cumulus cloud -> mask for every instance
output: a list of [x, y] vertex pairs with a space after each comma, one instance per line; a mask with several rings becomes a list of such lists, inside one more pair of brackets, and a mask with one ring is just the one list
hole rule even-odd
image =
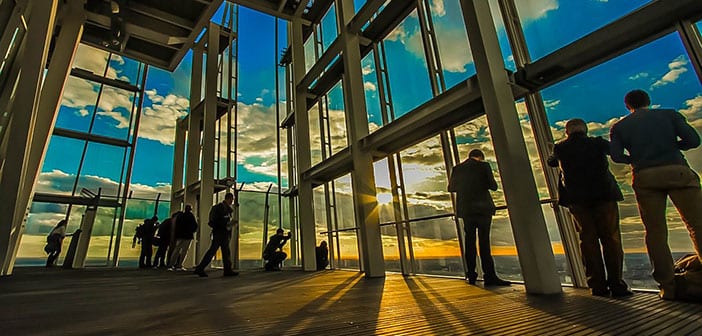
[[366, 81], [365, 83], [364, 81], [364, 87], [366, 91], [376, 91], [377, 89], [376, 85], [374, 83]]
[[[67, 173], [60, 170], [53, 170], [50, 172], [43, 172], [39, 175], [36, 187], [36, 192], [41, 193], [61, 194], [63, 195], [70, 194], [77, 175]], [[78, 185], [81, 188], [85, 188], [93, 192], [97, 193], [98, 189], [102, 189], [102, 194], [111, 197], [117, 196], [117, 192], [120, 184], [118, 182], [105, 177], [90, 175], [84, 175], [79, 178]], [[143, 185], [144, 184], [133, 183], [130, 188], [135, 196], [141, 195], [150, 197], [154, 197], [159, 193], [170, 196], [171, 184], [160, 183], [155, 186]]]
[[142, 138], [157, 141], [165, 145], [172, 145], [175, 138], [176, 121], [188, 114], [189, 100], [184, 97], [171, 94], [164, 96], [159, 95], [155, 89], [145, 92], [152, 105], [142, 109], [142, 115], [139, 130], [139, 137]]
[[687, 66], [688, 62], [684, 55], [680, 55], [668, 64], [669, 71], [662, 76], [662, 77], [652, 84], [651, 89], [657, 88], [669, 84], [674, 83], [680, 76], [682, 74], [688, 71]]
[[629, 77], [629, 80], [635, 80], [645, 78], [646, 78], [650, 75], [646, 72], [641, 72], [637, 74]]

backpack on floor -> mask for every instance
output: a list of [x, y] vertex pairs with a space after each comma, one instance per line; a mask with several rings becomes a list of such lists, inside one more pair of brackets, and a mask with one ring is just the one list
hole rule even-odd
[[677, 299], [692, 301], [702, 301], [702, 265], [696, 254], [689, 254], [675, 261], [675, 281], [676, 291], [675, 295]]

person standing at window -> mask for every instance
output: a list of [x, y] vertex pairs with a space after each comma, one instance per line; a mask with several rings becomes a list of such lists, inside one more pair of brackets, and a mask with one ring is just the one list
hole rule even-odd
[[448, 186], [448, 191], [457, 193], [456, 204], [456, 215], [464, 221], [465, 241], [466, 278], [470, 284], [476, 284], [477, 274], [475, 269], [477, 253], [476, 248], [476, 229], [478, 237], [481, 261], [485, 286], [508, 286], [511, 282], [500, 279], [496, 273], [490, 245], [490, 230], [492, 218], [496, 210], [494, 203], [490, 194], [490, 190], [497, 191], [497, 185], [490, 166], [485, 160], [484, 152], [475, 149], [470, 152], [467, 160], [453, 167]]
[[672, 200], [688, 230], [698, 259], [702, 256], [702, 193], [699, 176], [689, 166], [682, 151], [700, 147], [700, 137], [696, 130], [688, 123], [683, 115], [671, 109], [652, 109], [649, 94], [642, 90], [634, 90], [627, 93], [624, 99], [625, 106], [631, 113], [613, 125], [610, 131], [611, 147], [611, 156], [614, 162], [630, 164], [632, 168], [632, 184], [638, 205], [640, 216], [646, 231], [645, 238], [646, 245], [653, 268], [653, 278], [658, 282], [660, 290], [659, 295], [662, 299], [675, 299], [674, 267], [672, 255], [668, 242], [668, 230], [666, 220], [666, 208], [668, 195]]
[[73, 234], [66, 234], [67, 220], [64, 219], [59, 221], [55, 227], [51, 231], [47, 236], [47, 244], [44, 249], [48, 254], [47, 262], [46, 263], [46, 267], [53, 267], [61, 252], [63, 239], [67, 236], [71, 236]]
[[620, 297], [632, 295], [622, 278], [623, 268], [623, 253], [619, 221], [619, 211], [617, 202], [623, 200], [623, 196], [608, 166], [609, 142], [599, 137], [588, 137], [586, 123], [581, 119], [570, 119], [565, 126], [567, 138], [554, 146], [553, 153], [548, 160], [548, 164], [553, 167], [560, 167], [562, 172], [561, 187], [559, 187], [559, 204], [568, 207], [575, 220], [580, 240], [580, 247], [588, 283], [592, 295]]

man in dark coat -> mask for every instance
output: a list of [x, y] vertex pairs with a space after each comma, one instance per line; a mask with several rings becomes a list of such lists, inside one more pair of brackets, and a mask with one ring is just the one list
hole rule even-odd
[[599, 137], [588, 137], [587, 132], [587, 124], [581, 119], [571, 119], [566, 124], [566, 139], [556, 144], [547, 164], [554, 167], [561, 166], [562, 174], [559, 204], [568, 207], [575, 220], [580, 240], [580, 247], [588, 283], [592, 295], [621, 297], [631, 295], [627, 285], [622, 279], [623, 253], [619, 223], [619, 212], [617, 202], [623, 200], [623, 196], [608, 166], [609, 142]]
[[183, 262], [187, 255], [191, 242], [194, 238], [194, 235], [198, 228], [198, 224], [192, 211], [192, 206], [186, 203], [184, 212], [179, 212], [175, 218], [175, 231], [174, 229], [175, 246], [170, 256], [169, 269], [174, 270], [185, 270], [183, 267]]
[[207, 277], [207, 274], [204, 270], [209, 264], [216, 253], [217, 249], [221, 249], [222, 258], [224, 270], [223, 276], [237, 276], [239, 273], [232, 270], [231, 253], [229, 244], [232, 230], [232, 214], [233, 212], [232, 205], [234, 201], [234, 195], [231, 193], [227, 193], [223, 202], [217, 204], [212, 207], [209, 214], [209, 220], [208, 224], [212, 229], [212, 240], [211, 245], [201, 261], [196, 267], [194, 273], [202, 277]]
[[151, 261], [153, 249], [154, 236], [158, 225], [158, 216], [154, 216], [149, 219], [145, 219], [142, 225], [137, 229], [138, 235], [141, 239], [141, 250], [139, 262], [139, 268], [150, 268], [152, 264]]
[[171, 230], [173, 223], [172, 216], [163, 221], [159, 226], [158, 224], [158, 230], [156, 235], [157, 239], [155, 243], [158, 247], [153, 262], [153, 267], [157, 268], [161, 267], [166, 268], [166, 258], [170, 246], [171, 238]]
[[270, 237], [268, 242], [263, 252], [263, 259], [267, 261], [265, 265], [265, 271], [280, 271], [280, 266], [282, 262], [286, 259], [287, 255], [286, 253], [282, 251], [282, 248], [291, 237], [290, 231], [286, 237], [284, 234], [284, 230], [280, 228], [276, 230], [276, 234]]
[[465, 235], [466, 278], [470, 284], [475, 284], [477, 276], [476, 269], [476, 229], [478, 237], [481, 261], [485, 286], [508, 286], [510, 282], [500, 279], [496, 273], [490, 247], [490, 230], [492, 218], [496, 209], [489, 190], [497, 191], [497, 185], [490, 166], [485, 160], [483, 152], [475, 148], [469, 154], [469, 158], [453, 168], [448, 187], [448, 191], [457, 192], [456, 203], [456, 215], [463, 220]]

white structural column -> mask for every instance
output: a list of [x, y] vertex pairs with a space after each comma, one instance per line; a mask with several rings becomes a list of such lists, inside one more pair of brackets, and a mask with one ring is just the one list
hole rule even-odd
[[[188, 117], [188, 127], [185, 164], [186, 170], [185, 169], [184, 203], [192, 206], [193, 212], [201, 226], [207, 224], [202, 222], [202, 216], [199, 212], [197, 191], [192, 188], [199, 178], [200, 150], [200, 145], [201, 133], [200, 126], [202, 119], [201, 114], [194, 111], [197, 104], [201, 101], [203, 53], [202, 43], [193, 48], [191, 76], [190, 101], [190, 114]], [[196, 247], [200, 243], [191, 244], [190, 249], [184, 262], [183, 266], [194, 266], [196, 257], [195, 253]], [[199, 234], [196, 238], [199, 243], [200, 238]]]
[[534, 294], [553, 294], [561, 292], [561, 285], [556, 270], [554, 257], [539, 199], [531, 167], [508, 78], [504, 68], [503, 60], [488, 2], [483, 0], [461, 0], [462, 9], [480, 86], [480, 90], [502, 178], [511, 223], [527, 292]]
[[307, 107], [307, 89], [299, 85], [305, 75], [306, 70], [305, 65], [304, 45], [302, 28], [302, 22], [300, 18], [294, 18], [290, 23], [292, 34], [292, 66], [293, 72], [294, 94], [295, 144], [297, 153], [298, 195], [298, 217], [300, 228], [300, 237], [301, 254], [303, 271], [316, 271], [315, 247], [316, 243], [312, 184], [311, 181], [303, 179], [302, 174], [311, 168], [311, 162], [309, 124], [309, 119]]
[[[83, 32], [83, 25], [86, 19], [86, 14], [83, 0], [71, 0], [64, 6], [60, 15], [61, 29], [55, 42], [55, 46], [42, 88], [33, 132], [23, 188], [18, 211], [24, 208], [29, 208], [33, 197], [35, 184], [43, 164], [50, 137], [53, 131], [65, 84], [70, 73], [74, 57]], [[12, 237], [12, 257], [9, 267], [13, 266], [15, 257], [17, 252], [24, 227], [22, 224], [24, 217], [15, 220], [14, 226], [21, 228], [15, 231]]]
[[39, 95], [51, 37], [59, 0], [33, 2], [26, 38], [33, 43], [25, 43], [20, 77], [12, 110], [12, 120], [8, 135], [14, 144], [8, 147], [6, 157], [13, 158], [4, 163], [0, 180], [0, 230], [0, 260], [2, 264], [0, 275], [7, 275], [12, 273], [12, 261], [14, 257], [14, 246], [12, 237], [18, 237], [21, 226], [14, 223], [22, 223], [27, 212], [26, 204], [20, 204], [22, 199], [25, 178], [27, 173], [36, 173], [27, 171], [34, 126], [39, 102]]
[[187, 125], [181, 120], [177, 120], [176, 123], [174, 147], [173, 172], [172, 177], [171, 196], [170, 215], [182, 209], [182, 202], [184, 199], [180, 201], [176, 201], [175, 193], [184, 188], [183, 183], [184, 165], [185, 155], [186, 133], [186, 129]]
[[341, 41], [344, 68], [343, 83], [346, 123], [349, 143], [354, 167], [351, 174], [352, 182], [355, 217], [360, 234], [360, 252], [366, 277], [385, 277], [385, 268], [380, 229], [380, 225], [375, 182], [373, 161], [370, 153], [362, 151], [360, 141], [363, 137], [368, 135], [368, 122], [365, 101], [365, 92], [362, 72], [359, 37], [357, 33], [350, 33], [347, 27], [354, 15], [354, 5], [352, 1], [336, 1], [337, 16], [341, 25], [339, 37]]
[[218, 71], [219, 39], [220, 27], [216, 23], [210, 22], [207, 34], [207, 54], [205, 72], [205, 89], [203, 121], [202, 148], [202, 154], [199, 207], [200, 219], [199, 233], [200, 237], [197, 256], [198, 259], [202, 258], [209, 246], [209, 238], [211, 234], [211, 229], [207, 224], [208, 215], [213, 204], [215, 171], [214, 170], [216, 125], [217, 117], [217, 89]]

